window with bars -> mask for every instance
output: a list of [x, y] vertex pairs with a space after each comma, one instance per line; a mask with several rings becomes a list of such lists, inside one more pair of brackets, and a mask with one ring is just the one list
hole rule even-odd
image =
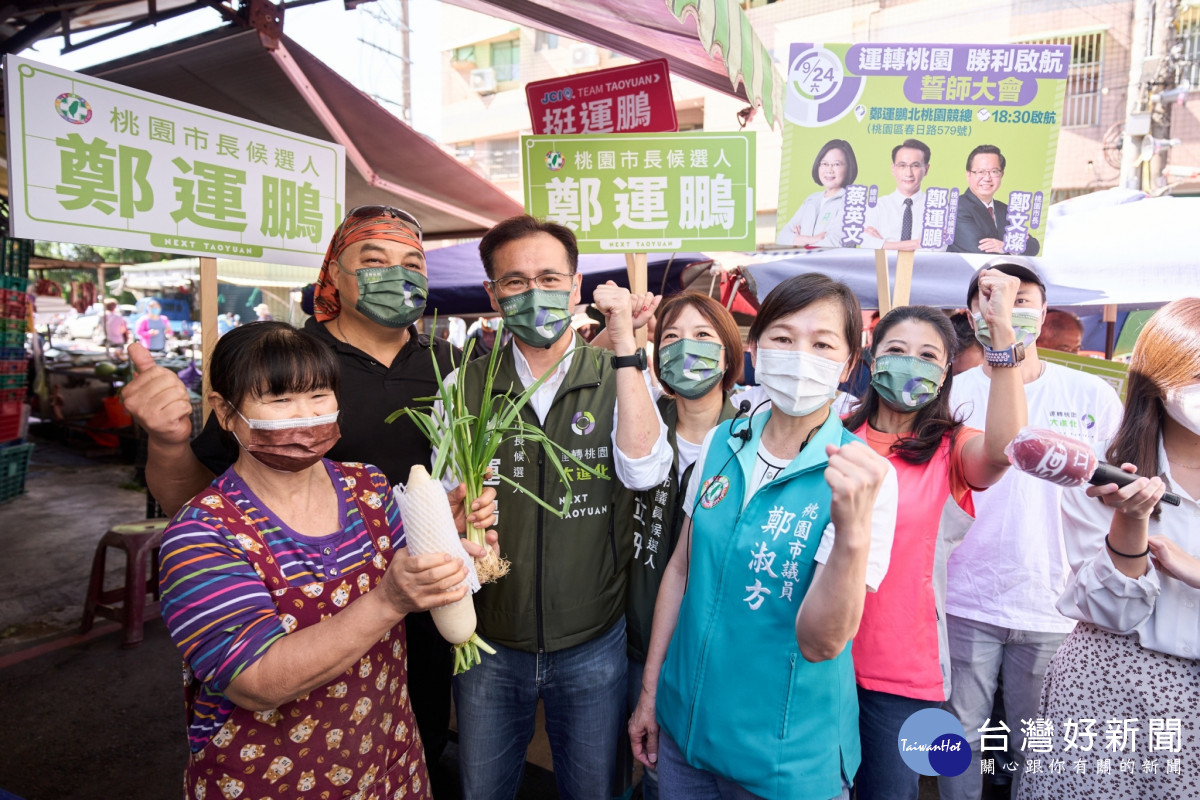
[[1104, 32], [1099, 31], [1077, 34], [1033, 39], [1026, 42], [1033, 44], [1063, 44], [1071, 46], [1071, 56], [1062, 121], [1062, 127], [1083, 127], [1099, 125], [1100, 121], [1104, 44]]
[[1194, 89], [1200, 86], [1200, 6], [1190, 6], [1180, 9], [1176, 20], [1177, 28], [1177, 42], [1182, 45], [1182, 57], [1186, 63], [1179, 80], [1186, 78]]
[[495, 42], [491, 46], [491, 64], [495, 71], [496, 81], [515, 81], [520, 80], [520, 45], [519, 40]]

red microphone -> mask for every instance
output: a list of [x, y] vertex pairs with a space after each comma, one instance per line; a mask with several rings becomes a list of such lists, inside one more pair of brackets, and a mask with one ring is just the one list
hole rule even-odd
[[[1021, 429], [1015, 438], [1006, 446], [1005, 451], [1014, 467], [1028, 474], [1066, 487], [1077, 488], [1089, 483], [1098, 486], [1112, 483], [1123, 487], [1135, 481], [1139, 476], [1098, 460], [1090, 446], [1086, 443], [1047, 429], [1026, 427]], [[1161, 498], [1162, 502], [1178, 506], [1181, 498], [1167, 491]]]

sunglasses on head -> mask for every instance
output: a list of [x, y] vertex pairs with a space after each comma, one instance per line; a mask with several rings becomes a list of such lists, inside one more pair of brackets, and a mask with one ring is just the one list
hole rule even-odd
[[398, 219], [412, 227], [416, 233], [419, 241], [423, 243], [423, 230], [418, 220], [409, 212], [386, 205], [372, 205], [360, 205], [350, 210], [346, 215], [346, 219], [366, 219], [384, 216]]

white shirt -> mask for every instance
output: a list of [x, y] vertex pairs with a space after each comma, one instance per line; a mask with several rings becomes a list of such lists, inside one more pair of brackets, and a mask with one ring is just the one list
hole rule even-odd
[[[882, 234], [882, 239], [863, 233], [861, 248], [872, 249], [881, 249], [886, 241], [900, 241], [904, 211], [904, 200], [912, 199], [912, 228], [910, 238], [920, 241], [924, 222], [925, 190], [920, 190], [909, 199], [896, 190], [889, 194], [879, 197], [875, 206], [866, 208], [864, 227], [873, 227]], [[921, 248], [929, 250], [946, 250], [946, 245], [938, 248]]]
[[[691, 442], [681, 437], [676, 433], [676, 467], [678, 473], [681, 477], [688, 467], [695, 462], [700, 453], [701, 444]], [[659, 384], [653, 381], [653, 373], [647, 369], [646, 374], [650, 383], [651, 400], [655, 403], [656, 408], [659, 399], [666, 394]]]
[[678, 474], [682, 476], [689, 466], [695, 463], [701, 452], [702, 444], [690, 442], [676, 434], [676, 441], [677, 457], [676, 462]]
[[[1200, 591], [1156, 569], [1152, 559], [1147, 573], [1139, 578], [1131, 578], [1117, 570], [1103, 541], [1112, 521], [1113, 510], [1086, 495], [1083, 488], [1065, 491], [1062, 509], [1065, 542], [1072, 573], [1057, 608], [1068, 617], [1093, 623], [1102, 628], [1121, 634], [1135, 633], [1142, 647], [1182, 658], [1195, 659], [1200, 655]], [[1149, 535], [1165, 535], [1193, 557], [1200, 556], [1200, 503], [1173, 483], [1165, 453], [1160, 440], [1159, 449], [1160, 474], [1170, 490], [1181, 497], [1181, 506], [1175, 507], [1163, 504], [1160, 519], [1149, 521]]]
[[[1075, 624], [1054, 610], [1054, 603], [1064, 590], [1070, 570], [1063, 538], [1060, 507], [1064, 488], [1011, 468], [995, 486], [973, 495], [977, 518], [963, 541], [948, 559], [946, 609], [949, 614], [1012, 629], [1053, 633], [1068, 633]], [[1095, 445], [1114, 436], [1123, 409], [1113, 388], [1098, 377], [1044, 361], [1044, 373], [1025, 387], [1029, 427], [1048, 428]], [[950, 404], [966, 425], [984, 429], [991, 381], [978, 366], [954, 377]]]
[[793, 226], [798, 225], [802, 235], [812, 235], [823, 232], [826, 236], [816, 245], [824, 247], [840, 247], [842, 243], [842, 233], [845, 190], [840, 188], [832, 197], [825, 197], [824, 189], [807, 197], [796, 212], [779, 233], [775, 243], [786, 246], [794, 246], [795, 233], [791, 230]]
[[[650, 489], [662, 483], [668, 477], [673, 454], [667, 438], [667, 430], [655, 405], [654, 412], [659, 428], [659, 434], [648, 456], [637, 459], [630, 458], [616, 445], [619, 400], [614, 404], [612, 436], [614, 466], [617, 476], [626, 487], [635, 491]], [[544, 423], [558, 390], [567, 376], [575, 350], [573, 345], [555, 369], [532, 396], [527, 405], [536, 415], [540, 423]], [[512, 348], [517, 374], [526, 390], [536, 381], [527, 361], [515, 343]], [[448, 492], [457, 487], [459, 480], [447, 471], [441, 482]], [[456, 383], [458, 368], [445, 377], [446, 386], [452, 386]], [[643, 375], [653, 399], [656, 388], [651, 388], [650, 371], [646, 370]], [[435, 412], [443, 417], [441, 401], [434, 403]], [[437, 461], [437, 448], [432, 449], [431, 464]]]
[[[617, 443], [617, 430], [620, 404], [619, 397], [614, 404], [612, 434], [614, 465], [617, 476], [627, 488], [637, 491], [653, 488], [667, 479], [674, 454], [669, 444], [666, 426], [652, 401], [651, 405], [659, 428], [658, 436], [649, 454], [642, 458], [632, 459], [622, 452]], [[572, 346], [553, 372], [546, 379], [530, 398], [529, 405], [541, 423], [544, 423], [556, 395], [567, 375], [574, 355], [576, 347]], [[517, 375], [527, 390], [536, 380], [520, 348], [514, 343], [512, 349]], [[641, 372], [649, 391], [651, 391], [650, 370]]]
[[[871, 539], [868, 554], [866, 584], [868, 591], [876, 591], [888, 568], [894, 535], [898, 503], [898, 484], [895, 470], [889, 462], [887, 473], [877, 495], [871, 521]], [[770, 464], [778, 464], [782, 461], [760, 446], [760, 458], [756, 458], [756, 466], [753, 474], [747, 482], [747, 487], [743, 502], [743, 510], [753, 495], [764, 483], [769, 482], [772, 473], [777, 474]], [[814, 559], [819, 564], [827, 563], [835, 538], [834, 524], [830, 522], [824, 531]], [[695, 505], [701, 469], [697, 468], [691, 474], [685, 492], [685, 512], [690, 517]], [[727, 433], [728, 425], [724, 423], [709, 431], [700, 451], [706, 455], [716, 432]]]

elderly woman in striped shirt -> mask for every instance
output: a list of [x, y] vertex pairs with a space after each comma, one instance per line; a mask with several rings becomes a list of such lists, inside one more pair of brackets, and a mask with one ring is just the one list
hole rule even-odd
[[465, 596], [465, 564], [447, 554], [408, 557], [401, 520], [385, 476], [373, 466], [322, 459], [338, 437], [338, 365], [330, 348], [283, 323], [261, 321], [232, 330], [220, 339], [212, 355], [210, 400], [222, 429], [239, 444], [239, 460], [182, 508], [163, 537], [160, 574], [163, 617], [185, 661], [190, 752], [186, 777], [187, 797], [339, 796], [359, 791], [362, 796], [428, 797], [429, 789], [421, 744], [408, 698], [404, 620], [406, 613], [446, 605]]

